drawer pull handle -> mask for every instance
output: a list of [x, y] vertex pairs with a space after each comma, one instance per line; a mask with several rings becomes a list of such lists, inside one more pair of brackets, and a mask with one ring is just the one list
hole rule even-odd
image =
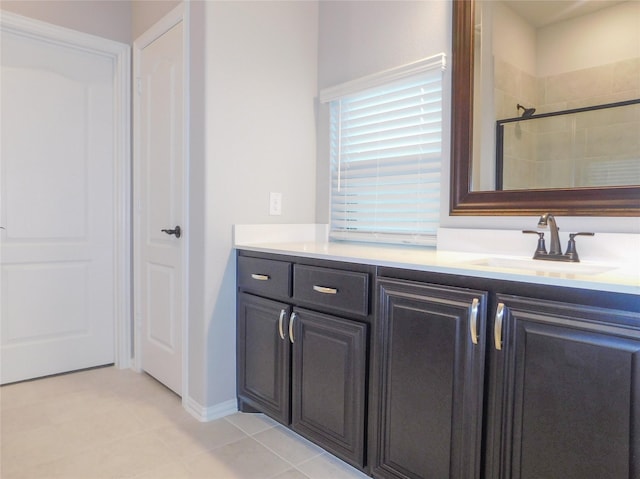
[[280, 313], [278, 326], [279, 332], [279, 334], [282, 340], [284, 340], [285, 336], [283, 328], [283, 324], [284, 318], [286, 314], [286, 310], [282, 309]]
[[338, 290], [337, 288], [326, 287], [317, 285], [314, 285], [313, 288], [314, 291], [325, 294], [337, 294]]
[[472, 302], [470, 313], [470, 332], [472, 343], [477, 346], [478, 343], [477, 317], [478, 314], [479, 300], [475, 297]]
[[502, 350], [502, 344], [503, 346], [502, 337], [502, 331], [504, 314], [505, 306], [503, 303], [498, 303], [495, 319], [494, 326], [494, 338], [495, 346], [496, 350]]
[[294, 313], [292, 313], [289, 323], [289, 339], [292, 344], [294, 343], [294, 335], [293, 333], [294, 321], [297, 317], [297, 315], [294, 311]]
[[265, 281], [269, 280], [271, 278], [267, 275], [261, 274], [257, 274], [253, 273], [255, 274], [251, 274], [251, 278], [256, 280]]

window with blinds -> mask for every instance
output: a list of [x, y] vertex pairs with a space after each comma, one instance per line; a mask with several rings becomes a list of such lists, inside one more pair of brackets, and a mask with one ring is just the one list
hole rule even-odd
[[330, 235], [331, 239], [416, 244], [434, 244], [440, 216], [441, 148], [442, 140], [442, 94], [444, 55], [438, 55], [413, 64], [350, 83], [324, 92], [324, 100], [330, 102], [331, 220]]

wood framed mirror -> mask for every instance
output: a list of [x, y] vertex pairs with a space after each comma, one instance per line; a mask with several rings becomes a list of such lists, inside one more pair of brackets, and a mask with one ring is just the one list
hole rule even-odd
[[509, 215], [514, 216], [535, 215], [548, 211], [558, 215], [571, 216], [640, 216], [640, 185], [608, 187], [588, 187], [557, 189], [503, 190], [472, 191], [473, 142], [474, 64], [474, 22], [475, 0], [453, 0], [452, 74], [451, 163], [450, 215], [487, 216]]

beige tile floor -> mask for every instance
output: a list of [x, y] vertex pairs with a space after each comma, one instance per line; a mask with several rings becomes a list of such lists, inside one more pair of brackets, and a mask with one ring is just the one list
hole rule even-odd
[[199, 422], [181, 407], [180, 398], [147, 375], [106, 367], [4, 386], [0, 387], [0, 478], [5, 479], [92, 479], [113, 478], [164, 479], [202, 478], [213, 479], [362, 479], [366, 476], [265, 416], [239, 413], [206, 423]]

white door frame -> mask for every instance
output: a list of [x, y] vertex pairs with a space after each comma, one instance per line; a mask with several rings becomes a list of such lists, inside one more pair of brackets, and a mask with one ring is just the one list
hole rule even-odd
[[[189, 61], [189, 27], [188, 10], [182, 2], [133, 42], [133, 67], [134, 87], [137, 92], [140, 87], [140, 61], [141, 51], [147, 46], [179, 23], [183, 22], [183, 90], [184, 94], [183, 103], [184, 112], [183, 139], [183, 202], [182, 226], [184, 238], [184, 244], [182, 252], [182, 271], [181, 286], [183, 290], [182, 329], [182, 404], [188, 404], [188, 324], [189, 296], [188, 291], [189, 263], [189, 191], [188, 187], [189, 169]], [[140, 192], [140, 144], [139, 125], [141, 110], [140, 97], [136, 92], [133, 103], [133, 131], [134, 153], [133, 157], [134, 193], [133, 191], [135, 209], [134, 220], [134, 231], [139, 232], [141, 227], [140, 208], [141, 203]], [[140, 270], [140, 235], [135, 233], [133, 242], [134, 266], [134, 320], [135, 330], [133, 347], [134, 351], [133, 370], [142, 371], [141, 344], [141, 319], [138, 306], [141, 300], [138, 274]]]
[[131, 367], [131, 259], [131, 189], [130, 118], [131, 110], [130, 103], [131, 77], [130, 72], [131, 50], [129, 45], [40, 21], [5, 11], [0, 11], [0, 22], [3, 30], [22, 36], [35, 38], [41, 41], [61, 44], [73, 49], [82, 50], [111, 59], [114, 66], [114, 158], [114, 201], [113, 208], [115, 225], [112, 238], [114, 243], [114, 281], [115, 345], [114, 357], [116, 368], [127, 368]]

